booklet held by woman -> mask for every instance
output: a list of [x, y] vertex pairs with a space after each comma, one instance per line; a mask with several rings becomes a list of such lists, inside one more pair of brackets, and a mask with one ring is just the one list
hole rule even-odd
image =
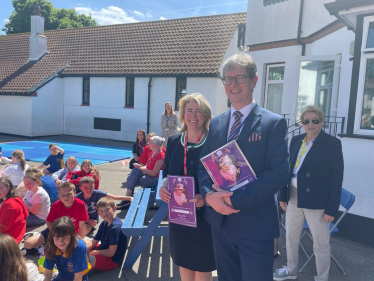
[[240, 148], [234, 140], [200, 159], [205, 168], [209, 174], [214, 183], [222, 189], [230, 191], [234, 191], [238, 189], [244, 189], [247, 184], [254, 182], [257, 178], [255, 173], [242, 152]]
[[168, 185], [168, 189], [171, 194], [171, 199], [168, 206], [169, 208], [169, 222], [186, 226], [193, 227], [197, 228], [196, 212], [195, 203], [188, 201], [195, 198], [195, 182], [194, 177], [188, 176], [178, 176], [168, 175], [167, 178]]

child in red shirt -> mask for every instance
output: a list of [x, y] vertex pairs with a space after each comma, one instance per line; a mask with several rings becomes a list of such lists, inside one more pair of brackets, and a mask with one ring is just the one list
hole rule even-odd
[[26, 219], [29, 214], [27, 209], [22, 199], [18, 195], [14, 186], [8, 179], [4, 178], [0, 178], [0, 233], [7, 234], [10, 236], [18, 243], [20, 242], [25, 233], [26, 227]]
[[80, 193], [79, 186], [79, 182], [82, 177], [89, 176], [95, 179], [95, 189], [99, 189], [100, 177], [98, 169], [91, 164], [93, 163], [89, 160], [84, 160], [81, 165], [81, 171], [69, 172], [66, 177], [66, 180], [72, 183], [76, 186], [76, 191]]
[[85, 221], [89, 219], [86, 209], [85, 203], [79, 199], [75, 197], [76, 193], [75, 191], [75, 187], [72, 183], [64, 182], [58, 189], [59, 199], [51, 207], [50, 212], [46, 219], [47, 226], [48, 228], [37, 234], [32, 236], [25, 241], [24, 246], [27, 250], [28, 249], [36, 248], [44, 244], [47, 240], [50, 228], [55, 220], [63, 216], [67, 216], [70, 217], [74, 225], [75, 233], [80, 235], [83, 239], [85, 235]]

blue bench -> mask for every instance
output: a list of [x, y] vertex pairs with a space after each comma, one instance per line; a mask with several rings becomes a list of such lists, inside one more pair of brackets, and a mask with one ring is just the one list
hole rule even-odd
[[[160, 199], [158, 190], [162, 185], [162, 170], [160, 173], [157, 189], [153, 190], [150, 188], [139, 188], [136, 192], [127, 214], [121, 228], [123, 233], [128, 237], [133, 236], [141, 236], [132, 250], [128, 254], [123, 267], [128, 269], [132, 267], [142, 252], [153, 236], [169, 236], [169, 226], [160, 226], [161, 221], [163, 220], [168, 211], [168, 205]], [[156, 202], [159, 208], [148, 226], [144, 226], [144, 221], [147, 210]]]

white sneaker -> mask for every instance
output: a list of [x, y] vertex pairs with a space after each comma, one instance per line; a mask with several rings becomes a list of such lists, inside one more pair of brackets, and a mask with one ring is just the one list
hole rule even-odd
[[286, 266], [285, 266], [281, 268], [276, 270], [274, 274], [273, 272], [273, 280], [280, 280], [296, 279], [297, 277], [297, 275], [290, 275]]

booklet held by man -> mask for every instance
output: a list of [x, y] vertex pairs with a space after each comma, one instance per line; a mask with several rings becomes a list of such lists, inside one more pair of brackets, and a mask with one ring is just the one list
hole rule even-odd
[[234, 191], [238, 189], [244, 189], [247, 184], [254, 182], [257, 178], [253, 170], [235, 140], [225, 145], [202, 158], [201, 161], [214, 183], [222, 189], [230, 191]]
[[194, 177], [188, 176], [178, 176], [168, 175], [167, 178], [168, 185], [168, 189], [171, 194], [171, 199], [168, 204], [169, 210], [169, 222], [181, 225], [192, 227], [197, 227], [196, 213], [195, 203], [188, 201], [195, 198], [195, 182]]

